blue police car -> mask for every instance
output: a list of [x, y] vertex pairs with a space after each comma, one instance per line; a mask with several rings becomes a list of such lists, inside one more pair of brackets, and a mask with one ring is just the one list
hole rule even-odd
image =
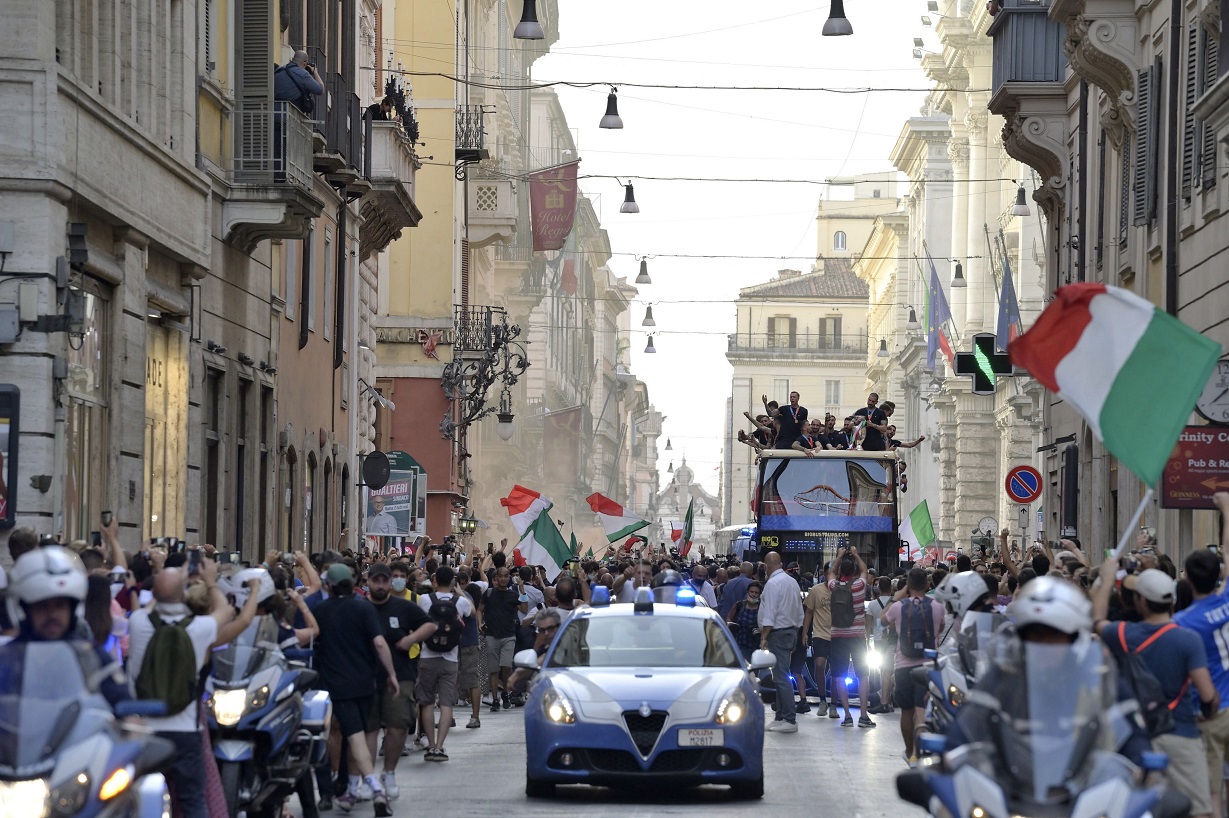
[[[543, 658], [524, 710], [527, 753], [526, 792], [529, 797], [551, 797], [557, 784], [622, 785], [729, 785], [736, 796], [758, 799], [763, 793], [763, 760], [764, 709], [748, 669], [772, 666], [772, 654], [757, 650], [746, 664], [724, 623], [714, 611], [697, 605], [689, 588], [661, 588], [655, 593], [644, 587], [632, 604], [603, 605], [600, 598], [568, 619]], [[531, 650], [516, 655], [518, 667], [538, 667], [538, 656]]]

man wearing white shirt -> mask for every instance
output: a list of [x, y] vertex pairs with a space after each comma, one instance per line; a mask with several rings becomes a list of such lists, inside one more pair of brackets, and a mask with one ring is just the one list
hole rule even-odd
[[[433, 641], [429, 639], [422, 644], [415, 694], [420, 708], [420, 724], [430, 745], [424, 759], [431, 761], [447, 761], [448, 757], [444, 749], [444, 743], [453, 719], [453, 707], [457, 700], [457, 680], [459, 665], [459, 647], [454, 647], [447, 651], [438, 651], [431, 648]], [[463, 619], [474, 614], [474, 608], [468, 594], [455, 595], [454, 590], [455, 571], [450, 567], [440, 566], [432, 579], [432, 593], [420, 596], [419, 605], [429, 615], [434, 601], [453, 599], [459, 617]], [[437, 741], [436, 737], [434, 710], [437, 697], [440, 714]]]
[[772, 673], [776, 691], [777, 714], [774, 721], [767, 729], [774, 732], [797, 733], [795, 697], [789, 677], [791, 658], [797, 644], [804, 617], [800, 588], [796, 580], [783, 570], [781, 556], [776, 552], [769, 552], [764, 559], [768, 577], [760, 598], [758, 621], [761, 638], [760, 649], [771, 650], [776, 660]]

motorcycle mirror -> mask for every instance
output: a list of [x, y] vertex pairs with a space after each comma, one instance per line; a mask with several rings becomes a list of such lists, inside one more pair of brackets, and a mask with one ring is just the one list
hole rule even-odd
[[930, 787], [923, 773], [918, 770], [909, 770], [898, 775], [896, 779], [898, 794], [901, 799], [924, 808], [928, 808], [930, 797]]
[[132, 717], [152, 718], [163, 717], [167, 716], [167, 708], [165, 702], [154, 700], [128, 700], [116, 704], [114, 708], [115, 715], [119, 718]]

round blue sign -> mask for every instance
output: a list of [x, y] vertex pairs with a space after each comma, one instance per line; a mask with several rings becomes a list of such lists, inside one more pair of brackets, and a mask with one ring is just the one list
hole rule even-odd
[[1040, 497], [1042, 492], [1042, 481], [1041, 474], [1031, 466], [1024, 465], [1013, 468], [1008, 474], [1005, 482], [1005, 486], [1008, 497], [1014, 502], [1024, 504], [1032, 503]]

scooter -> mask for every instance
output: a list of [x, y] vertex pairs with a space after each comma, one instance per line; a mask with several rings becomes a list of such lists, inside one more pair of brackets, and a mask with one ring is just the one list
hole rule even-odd
[[230, 818], [236, 818], [241, 810], [250, 818], [279, 818], [283, 802], [293, 792], [298, 792], [306, 816], [316, 814], [312, 771], [326, 756], [332, 708], [327, 692], [309, 689], [317, 678], [316, 672], [287, 659], [277, 645], [277, 627], [271, 617], [261, 616], [232, 643], [212, 656], [213, 670], [206, 683], [209, 728]]
[[0, 734], [6, 738], [0, 742], [0, 816], [40, 818], [162, 818], [170, 812], [170, 801], [164, 777], [159, 772], [174, 754], [174, 745], [169, 741], [123, 728], [116, 718], [165, 715], [165, 703], [145, 701], [122, 702], [113, 709], [97, 690], [95, 678], [101, 668], [101, 661], [88, 645], [56, 640], [52, 642], [11, 642], [0, 647]]
[[932, 755], [896, 778], [900, 798], [926, 809], [931, 816], [970, 816], [974, 818], [1007, 818], [1038, 815], [1057, 818], [1180, 818], [1189, 814], [1190, 800], [1164, 786], [1163, 772], [1169, 759], [1163, 754], [1144, 752], [1139, 766], [1114, 751], [1132, 728], [1116, 699], [1113, 668], [1106, 661], [1098, 643], [1085, 640], [1080, 645], [1016, 643], [1016, 649], [986, 672], [962, 708], [958, 721], [947, 736], [929, 734], [918, 739]]

